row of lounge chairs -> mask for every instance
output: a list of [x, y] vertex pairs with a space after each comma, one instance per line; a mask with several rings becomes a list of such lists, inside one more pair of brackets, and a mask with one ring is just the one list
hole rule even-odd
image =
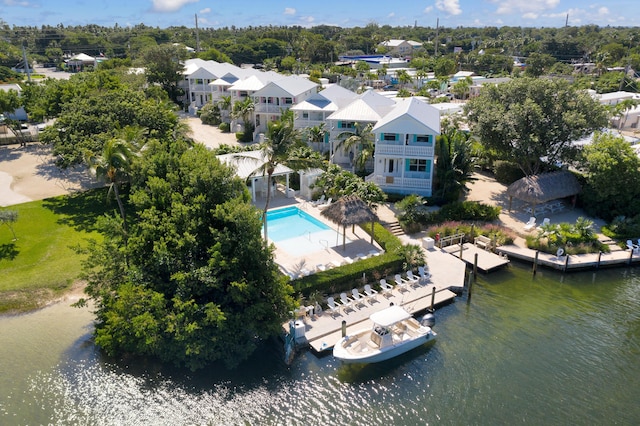
[[397, 288], [400, 292], [409, 291], [409, 287], [417, 287], [430, 281], [430, 275], [426, 266], [418, 268], [419, 276], [415, 276], [410, 270], [405, 273], [405, 277], [400, 274], [395, 274], [393, 280], [393, 284], [389, 283], [386, 279], [380, 279], [380, 291], [373, 289], [370, 284], [365, 285], [363, 294], [356, 288], [352, 289], [350, 294], [343, 292], [340, 294], [339, 299], [332, 297], [327, 297], [327, 303], [330, 315], [345, 313], [349, 310], [355, 311], [355, 308], [359, 306], [366, 306], [366, 303], [373, 304], [377, 299], [378, 294], [385, 297], [389, 296], [393, 290]]

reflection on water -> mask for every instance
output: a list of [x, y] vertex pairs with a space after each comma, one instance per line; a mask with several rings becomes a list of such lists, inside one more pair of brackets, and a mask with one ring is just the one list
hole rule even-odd
[[367, 425], [379, 424], [410, 425], [432, 423], [455, 424], [568, 424], [637, 423], [640, 417], [640, 280], [637, 269], [623, 269], [563, 275], [544, 270], [533, 277], [527, 268], [515, 266], [479, 279], [469, 304], [465, 297], [437, 311], [437, 341], [379, 365], [361, 366], [341, 365], [330, 356], [318, 358], [308, 352], [301, 352], [290, 367], [284, 366], [280, 342], [267, 342], [259, 353], [240, 368], [230, 372], [217, 365], [198, 373], [159, 366], [152, 362], [104, 359], [91, 343], [89, 332], [90, 314], [61, 305], [24, 316], [0, 319], [0, 424], [55, 423], [59, 424], [344, 424]]

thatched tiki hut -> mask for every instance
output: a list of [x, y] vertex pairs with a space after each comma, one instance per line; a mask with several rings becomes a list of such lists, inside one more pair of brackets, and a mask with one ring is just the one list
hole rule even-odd
[[560, 171], [545, 174], [529, 176], [520, 179], [513, 183], [507, 188], [506, 192], [509, 197], [509, 210], [511, 210], [511, 204], [514, 197], [520, 200], [531, 204], [535, 215], [535, 206], [550, 201], [576, 195], [581, 191], [581, 187], [577, 179], [571, 172], [565, 171]]
[[343, 250], [345, 249], [346, 233], [346, 226], [371, 222], [371, 244], [373, 244], [374, 224], [378, 219], [376, 214], [372, 210], [365, 202], [355, 195], [349, 195], [341, 198], [324, 209], [320, 214], [333, 222], [343, 227]]

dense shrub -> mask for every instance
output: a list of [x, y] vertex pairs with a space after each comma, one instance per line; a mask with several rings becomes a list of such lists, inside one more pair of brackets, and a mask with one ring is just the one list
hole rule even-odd
[[[377, 222], [374, 226], [374, 239], [385, 251], [382, 255], [376, 256], [350, 264], [331, 269], [297, 279], [292, 282], [295, 292], [307, 297], [314, 292], [318, 292], [322, 294], [333, 294], [350, 290], [356, 286], [363, 286], [362, 278], [364, 274], [369, 283], [378, 285], [379, 279], [401, 270], [405, 259], [400, 249], [402, 245], [401, 241]], [[370, 234], [371, 230], [370, 226], [364, 226], [361, 230]]]
[[222, 132], [226, 132], [225, 133], [230, 131], [230, 124], [225, 122], [223, 122], [219, 124], [219, 128]]
[[525, 176], [524, 172], [520, 169], [516, 163], [506, 161], [498, 160], [494, 162], [494, 171], [495, 179], [500, 183], [505, 185], [509, 185], [512, 183]]
[[494, 242], [496, 246], [512, 244], [514, 242], [516, 235], [511, 229], [501, 226], [490, 224], [478, 225], [468, 222], [448, 221], [428, 228], [427, 234], [434, 239], [450, 236], [456, 234], [464, 233], [463, 242], [473, 242], [475, 237], [481, 235], [489, 237]]
[[579, 217], [574, 225], [566, 222], [555, 224], [551, 224], [543, 225], [538, 231], [536, 235], [527, 236], [526, 240], [528, 248], [534, 249], [548, 253], [555, 254], [559, 248], [563, 248], [564, 252], [570, 255], [575, 254], [594, 253], [599, 251], [604, 252], [610, 252], [609, 246], [602, 243], [598, 240], [597, 234], [592, 230], [593, 224], [591, 220]]
[[464, 201], [462, 202], [456, 202], [444, 205], [440, 210], [431, 213], [429, 218], [430, 222], [459, 221], [480, 221], [489, 222], [498, 219], [501, 209], [500, 207], [495, 207], [473, 201]]
[[621, 241], [623, 242], [629, 239], [635, 240], [640, 237], [640, 215], [636, 215], [635, 217], [629, 218], [622, 216], [615, 217], [607, 226], [603, 226], [601, 230], [603, 234], [615, 240]]

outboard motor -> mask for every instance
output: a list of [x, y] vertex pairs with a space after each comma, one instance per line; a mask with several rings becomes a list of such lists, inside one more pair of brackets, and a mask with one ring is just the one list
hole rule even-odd
[[421, 324], [425, 326], [432, 327], [435, 325], [435, 315], [431, 312], [427, 312], [422, 318], [420, 322]]

